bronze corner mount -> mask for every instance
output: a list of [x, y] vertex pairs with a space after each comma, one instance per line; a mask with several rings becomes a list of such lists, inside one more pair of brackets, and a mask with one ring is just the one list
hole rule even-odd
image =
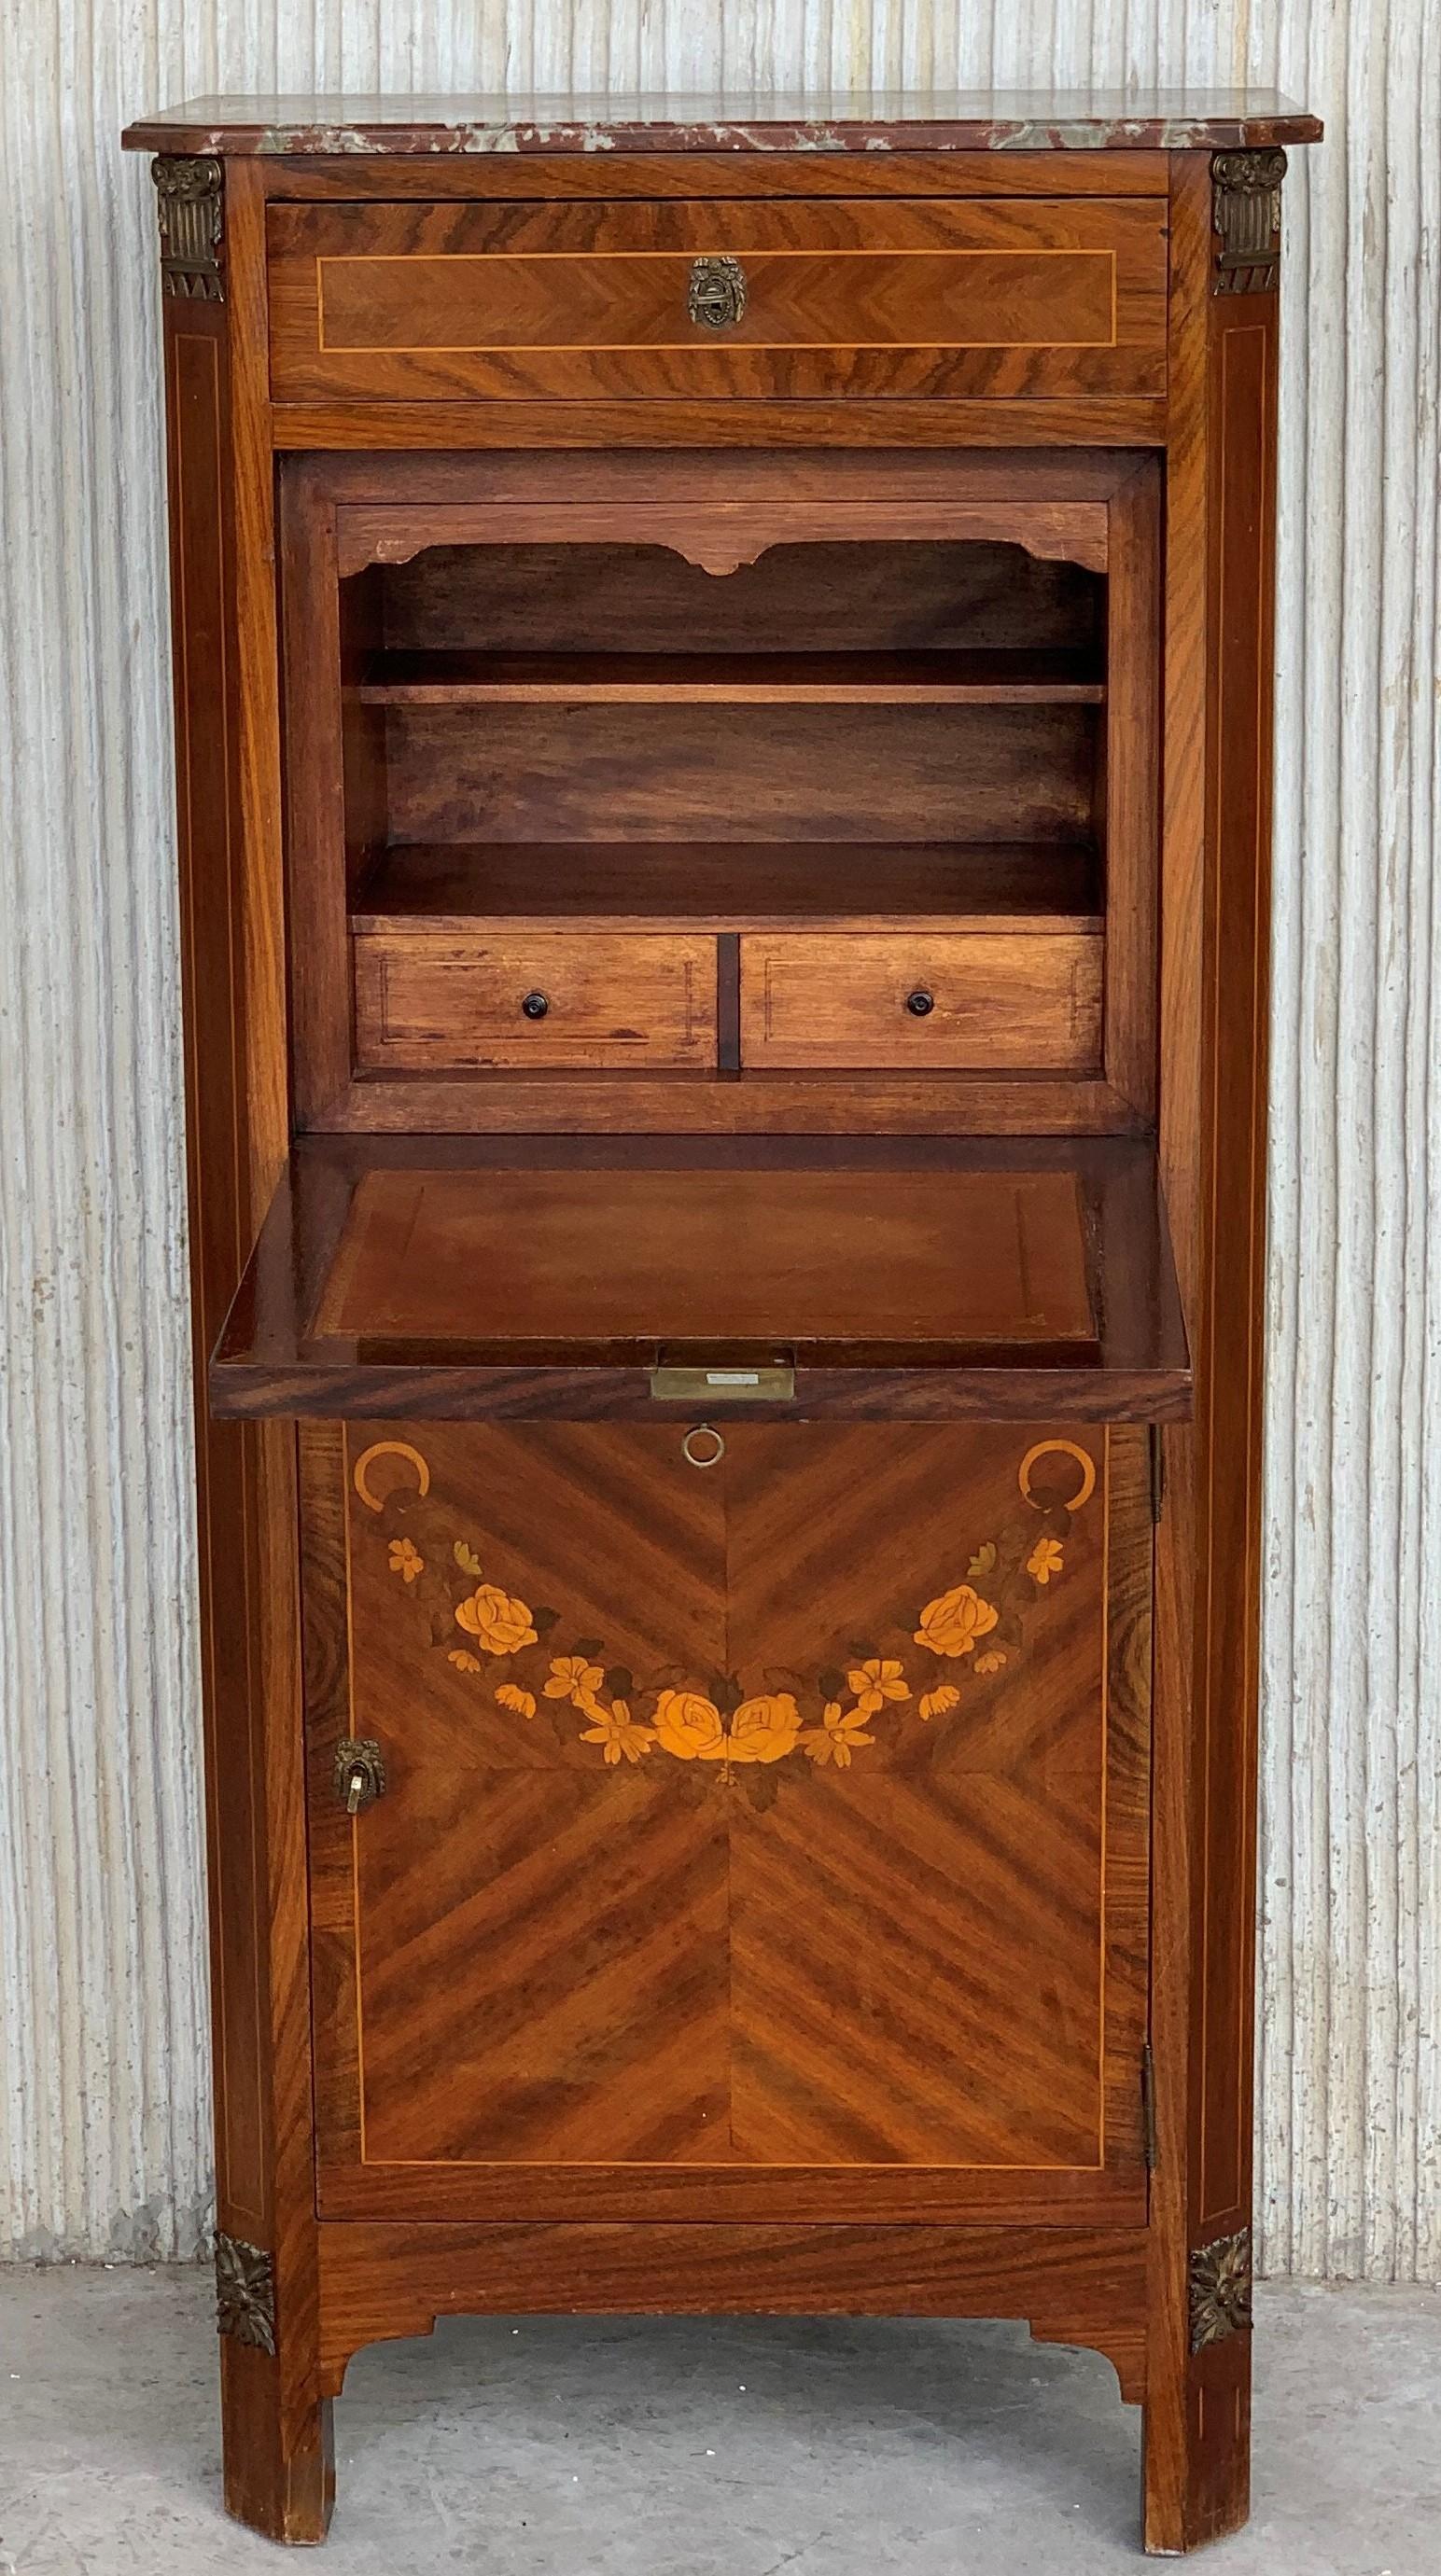
[[247, 2242], [217, 2231], [215, 2243], [217, 2331], [272, 2355], [276, 2353], [274, 2256]]
[[1281, 185], [1287, 167], [1285, 152], [1279, 149], [1221, 151], [1212, 157], [1213, 228], [1219, 242], [1213, 273], [1213, 293], [1274, 293], [1278, 287], [1281, 238]]
[[1188, 2283], [1191, 2352], [1197, 2353], [1252, 2325], [1252, 2232], [1247, 2228], [1191, 2252]]
[[224, 175], [222, 162], [216, 157], [158, 156], [151, 164], [157, 195], [163, 292], [179, 299], [224, 302], [225, 296], [222, 256]]

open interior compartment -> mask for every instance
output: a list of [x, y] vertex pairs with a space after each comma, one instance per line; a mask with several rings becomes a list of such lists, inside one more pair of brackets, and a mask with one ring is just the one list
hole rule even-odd
[[493, 469], [434, 459], [437, 501], [388, 505], [374, 468], [351, 503], [343, 460], [295, 460], [284, 477], [290, 883], [297, 930], [293, 989], [300, 1126], [771, 1131], [837, 1124], [823, 1081], [850, 1076], [848, 1118], [892, 1130], [1140, 1131], [1154, 1110], [1157, 487], [1144, 459], [946, 461], [918, 466], [734, 460], [732, 497], [688, 459], [628, 459], [612, 505], [566, 483], [558, 457], [496, 493]]
[[372, 565], [340, 585], [349, 697], [347, 815], [353, 920], [361, 936], [382, 933], [388, 921], [633, 920], [741, 928], [758, 921], [1053, 919], [1099, 931], [1104, 794], [1105, 578], [1072, 563], [1040, 561], [1015, 544], [854, 542], [779, 545], [721, 578], [664, 546], [617, 544], [434, 546], [398, 566]]
[[[1010, 544], [937, 540], [775, 544], [721, 577], [670, 546], [626, 543], [434, 545], [397, 564], [372, 563], [341, 582], [349, 927], [354, 946], [356, 1062], [360, 1071], [629, 1065], [741, 1073], [751, 1064], [1100, 1069], [1104, 991], [1105, 575]], [[806, 932], [855, 934], [862, 947], [811, 946]]]

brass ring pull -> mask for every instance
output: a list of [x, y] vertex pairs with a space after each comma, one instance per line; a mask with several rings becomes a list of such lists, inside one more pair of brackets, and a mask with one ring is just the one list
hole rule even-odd
[[[717, 1465], [725, 1454], [725, 1443], [719, 1432], [711, 1425], [702, 1423], [691, 1428], [682, 1438], [682, 1452], [689, 1464], [699, 1469], [708, 1469]], [[714, 1444], [706, 1455], [698, 1455], [692, 1444], [699, 1440], [705, 1440]]]
[[732, 255], [697, 257], [691, 264], [688, 297], [688, 312], [693, 323], [714, 330], [722, 330], [739, 322], [745, 311], [747, 299], [747, 283], [741, 263]]

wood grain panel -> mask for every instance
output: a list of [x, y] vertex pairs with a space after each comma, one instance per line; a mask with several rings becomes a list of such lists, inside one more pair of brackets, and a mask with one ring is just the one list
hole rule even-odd
[[430, 2331], [440, 2316], [458, 2313], [880, 2315], [1014, 2317], [1025, 2320], [1036, 2340], [1094, 2347], [1113, 2361], [1124, 2398], [1135, 2403], [1144, 2391], [1146, 2242], [1142, 2231], [965, 2227], [678, 2224], [487, 2226], [348, 2223], [321, 2227], [323, 2385], [338, 2394], [350, 2356], [365, 2343]]
[[666, 1133], [692, 1141], [848, 1139], [859, 1131], [893, 1140], [1014, 1139], [1139, 1140], [1148, 1132], [1136, 1104], [1105, 1078], [1080, 1075], [857, 1072], [840, 1089], [809, 1072], [752, 1074], [743, 1082], [680, 1084], [671, 1074], [597, 1073], [561, 1092], [553, 1076], [513, 1074], [372, 1076], [350, 1088], [314, 1121], [315, 1133], [337, 1136], [411, 1135], [639, 1139]]
[[714, 940], [698, 936], [530, 933], [504, 937], [480, 933], [387, 931], [355, 938], [355, 1060], [359, 1071], [468, 1067], [527, 1067], [714, 1066], [716, 1059], [716, 953]]
[[1217, 291], [1212, 172], [1189, 160], [1173, 176], [1173, 223], [1181, 258], [1173, 301], [1173, 379], [1185, 395], [1172, 462], [1167, 612], [1166, 860], [1161, 1148], [1199, 1374], [1196, 1432], [1167, 1443], [1168, 1501], [1158, 1565], [1158, 1692], [1170, 1716], [1158, 1739], [1157, 1870], [1174, 1939], [1159, 1955], [1155, 2012], [1161, 2171], [1152, 2288], [1155, 2329], [1148, 2405], [1146, 2531], [1151, 2548], [1182, 2550], [1233, 2531], [1248, 2514], [1251, 2336], [1240, 2329], [1197, 2353], [1188, 2308], [1189, 2266], [1196, 2248], [1250, 2232], [1257, 1630], [1259, 1612], [1260, 1404], [1268, 914], [1272, 572], [1277, 302], [1273, 293]]
[[[1166, 197], [1168, 157], [1160, 150], [1092, 148], [1068, 156], [1061, 189], [1054, 154], [1047, 150], [913, 149], [899, 147], [881, 152], [709, 152], [699, 166], [706, 199], [805, 199], [883, 197]], [[369, 155], [312, 153], [267, 157], [266, 188], [272, 202], [439, 201], [453, 196], [473, 200], [695, 200], [698, 168], [695, 152], [651, 150], [643, 145], [610, 151], [460, 154], [425, 149]]]
[[1104, 748], [1095, 779], [1094, 829], [1105, 850], [1106, 924], [1104, 1059], [1108, 1078], [1141, 1116], [1153, 1122], [1158, 1098], [1157, 1000], [1160, 861], [1162, 480], [1156, 461], [1140, 466], [1111, 501], [1108, 512], [1107, 692]]
[[[452, 400], [445, 405], [444, 432], [447, 451], [508, 455], [519, 449], [568, 452], [575, 461], [654, 452], [717, 451], [737, 461], [746, 454], [825, 451], [834, 456], [901, 449], [947, 456], [998, 451], [1049, 456], [1081, 439], [1098, 454], [1164, 445], [1168, 428], [1165, 397], [1077, 395], [1062, 399], [818, 399], [794, 401], [518, 401]], [[302, 457], [350, 455], [360, 462], [392, 452], [420, 465], [436, 450], [437, 416], [431, 401], [337, 399], [275, 404], [271, 413], [276, 451]]]
[[730, 707], [699, 705], [572, 705], [561, 720], [545, 707], [503, 705], [487, 709], [483, 725], [467, 710], [401, 704], [386, 712], [391, 837], [399, 841], [637, 842], [872, 841], [1079, 841], [1090, 835], [1094, 789], [1094, 714], [1084, 707], [753, 706], [741, 721]]
[[521, 931], [566, 928], [592, 933], [638, 930], [712, 931], [848, 927], [870, 929], [899, 922], [916, 931], [1057, 932], [1099, 934], [1105, 928], [1096, 851], [1063, 843], [686, 843], [414, 843], [389, 846], [353, 899], [352, 932], [393, 934], [397, 929]]
[[1096, 576], [1075, 564], [1039, 556], [1021, 546], [953, 541], [939, 529], [928, 543], [870, 541], [860, 557], [851, 544], [777, 545], [721, 581], [675, 552], [625, 542], [618, 528], [613, 542], [431, 547], [409, 562], [380, 565], [386, 644], [394, 650], [610, 653], [622, 637], [628, 651], [685, 654], [855, 653], [860, 621], [868, 650], [1072, 651], [1100, 670], [1102, 586]]
[[[363, 396], [464, 398], [826, 395], [1158, 393], [1164, 385], [1165, 231], [1154, 201], [969, 200], [954, 204], [830, 200], [817, 204], [583, 204], [271, 206], [272, 389], [281, 400]], [[695, 255], [738, 257], [749, 284], [743, 313], [722, 332], [690, 319], [687, 297]]]
[[439, 201], [452, 196], [477, 200], [695, 200], [699, 169], [706, 199], [789, 199], [938, 196], [948, 198], [1167, 196], [1167, 153], [1129, 145], [1072, 152], [1063, 166], [1063, 187], [1050, 149], [912, 149], [899, 141], [884, 151], [709, 151], [699, 166], [694, 151], [653, 149], [639, 136], [636, 143], [601, 152], [456, 153], [423, 148], [370, 155], [302, 151], [267, 158], [266, 191], [273, 202]]
[[804, 1067], [1077, 1071], [1100, 1071], [1104, 939], [1095, 936], [1046, 934], [1038, 929], [1019, 935], [912, 934], [746, 935], [741, 940], [742, 1062], [765, 1069]]

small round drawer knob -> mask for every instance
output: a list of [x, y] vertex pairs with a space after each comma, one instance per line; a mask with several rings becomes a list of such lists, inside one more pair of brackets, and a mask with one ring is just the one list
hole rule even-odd
[[535, 990], [526, 995], [521, 1004], [522, 1013], [528, 1020], [539, 1021], [546, 1017], [550, 1008], [548, 997], [542, 992]]
[[905, 1007], [912, 1016], [923, 1018], [931, 1014], [935, 1006], [933, 993], [924, 988], [917, 988], [908, 994]]

